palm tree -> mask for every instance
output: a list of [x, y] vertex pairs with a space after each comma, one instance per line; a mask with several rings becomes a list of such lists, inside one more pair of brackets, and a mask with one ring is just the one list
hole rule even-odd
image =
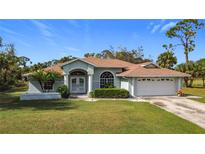
[[187, 78], [184, 78], [184, 80], [187, 88], [188, 87], [192, 87], [193, 82], [194, 78], [196, 78], [200, 76], [200, 65], [198, 63], [192, 62], [191, 61], [187, 63], [184, 63], [177, 65], [175, 69], [178, 71], [185, 73], [187, 73], [191, 75], [191, 77], [189, 78], [185, 77]]
[[188, 62], [186, 65], [187, 69], [186, 67], [187, 71], [185, 72], [191, 75], [189, 85], [189, 87], [192, 87], [193, 81], [194, 79], [200, 76], [200, 65], [198, 63], [192, 62]]
[[46, 84], [49, 80], [50, 81], [52, 85], [53, 85], [58, 78], [60, 78], [60, 74], [59, 74], [56, 72], [52, 71], [46, 72], [42, 70], [40, 70], [36, 71], [36, 72], [32, 74], [32, 78], [38, 81], [43, 92], [46, 92], [46, 89], [44, 88], [45, 82]]
[[199, 71], [200, 75], [200, 76], [202, 79], [203, 83], [203, 87], [205, 87], [205, 58], [203, 59], [201, 59], [196, 62], [197, 64], [198, 62], [199, 68], [200, 73]]
[[[185, 73], [187, 73], [187, 67], [185, 63], [180, 63], [182, 64], [177, 65], [175, 69], [178, 71]], [[184, 77], [184, 81], [187, 88], [189, 86], [188, 83], [189, 78], [187, 76], [185, 79]]]
[[173, 44], [168, 44], [170, 45], [163, 45], [163, 48], [165, 48], [165, 52], [160, 54], [158, 57], [157, 62], [160, 67], [171, 69], [173, 68], [173, 66], [177, 64], [177, 59], [175, 55], [174, 57], [174, 49], [172, 45]]

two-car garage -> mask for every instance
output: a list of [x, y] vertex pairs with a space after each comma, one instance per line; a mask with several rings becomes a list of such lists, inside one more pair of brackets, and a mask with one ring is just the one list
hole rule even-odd
[[144, 64], [139, 64], [135, 67], [133, 67], [124, 72], [121, 73], [116, 76], [122, 77], [121, 82], [121, 88], [127, 89], [132, 97], [145, 96], [167, 96], [176, 95], [176, 91], [181, 89], [182, 87], [182, 82], [183, 78], [191, 76], [188, 74], [169, 69], [159, 67], [158, 65], [151, 63], [146, 63]]
[[134, 84], [134, 92], [135, 96], [152, 96], [169, 95], [176, 95], [177, 85], [176, 78], [136, 78]]

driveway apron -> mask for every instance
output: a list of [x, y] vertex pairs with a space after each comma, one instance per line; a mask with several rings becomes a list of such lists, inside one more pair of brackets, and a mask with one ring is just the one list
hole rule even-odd
[[163, 109], [185, 119], [192, 122], [205, 129], [205, 103], [196, 102], [196, 101], [188, 99], [184, 97], [170, 96], [160, 96], [156, 97], [145, 97], [144, 99], [149, 101], [150, 103], [155, 105]]

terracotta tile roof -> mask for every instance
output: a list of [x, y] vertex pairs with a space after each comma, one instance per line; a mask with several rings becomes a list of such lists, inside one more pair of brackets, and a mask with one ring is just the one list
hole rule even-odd
[[129, 77], [188, 77], [191, 75], [184, 73], [183, 73], [173, 70], [162, 68], [146, 68], [139, 64], [136, 66], [131, 68], [127, 71], [121, 73], [116, 76]]
[[101, 59], [99, 58], [89, 57], [87, 58], [83, 58], [83, 60], [93, 64], [97, 67], [108, 68], [126, 68], [136, 65], [125, 61], [124, 61], [116, 59]]
[[61, 67], [61, 65], [64, 63], [59, 63], [54, 65], [53, 65], [44, 69], [46, 71], [54, 71], [62, 75], [63, 75], [63, 71]]
[[[117, 76], [128, 77], [187, 77], [191, 75], [183, 73], [177, 71], [163, 68], [157, 67], [159, 68], [146, 68], [146, 65], [151, 64], [153, 63], [151, 62], [147, 62], [139, 64], [135, 64], [120, 60], [116, 59], [103, 59], [90, 57], [88, 58], [83, 58], [82, 60], [89, 63], [89, 64], [93, 64], [95, 67], [106, 68], [124, 68], [127, 70], [119, 74], [117, 74]], [[63, 65], [67, 64], [69, 62], [64, 63], [60, 63], [49, 67], [43, 70], [48, 71], [56, 71], [62, 75], [63, 75], [63, 71], [61, 67]]]

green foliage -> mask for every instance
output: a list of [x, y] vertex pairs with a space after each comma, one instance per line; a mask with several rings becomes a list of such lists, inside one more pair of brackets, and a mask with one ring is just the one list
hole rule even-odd
[[144, 56], [143, 51], [143, 47], [141, 46], [136, 49], [129, 50], [125, 47], [119, 47], [116, 49], [114, 49], [111, 45], [110, 49], [106, 49], [102, 51], [101, 52], [96, 54], [91, 52], [92, 53], [87, 53], [83, 56], [86, 57], [93, 57], [107, 59], [118, 59], [133, 63], [140, 63], [144, 62], [151, 61], [150, 59], [145, 59]]
[[52, 85], [54, 84], [56, 80], [60, 78], [60, 74], [56, 72], [52, 71], [47, 72], [42, 70], [39, 70], [35, 72], [31, 75], [32, 78], [38, 81], [40, 85], [43, 92], [48, 92], [49, 90], [44, 89], [44, 84], [48, 82], [49, 80], [52, 84]]
[[94, 94], [93, 96], [97, 98], [127, 98], [129, 97], [129, 93], [128, 91], [124, 89], [114, 88], [102, 88], [94, 90]]
[[104, 86], [104, 88], [115, 88], [115, 86], [114, 85], [110, 83], [106, 83]]
[[10, 44], [4, 44], [2, 38], [0, 38], [0, 90], [6, 90], [10, 89], [18, 83], [18, 81], [22, 79], [22, 75], [26, 66], [27, 62], [31, 61], [30, 60], [29, 58], [25, 57], [20, 57], [16, 56], [15, 51], [14, 45]]
[[65, 85], [58, 87], [57, 90], [61, 95], [62, 98], [68, 98], [70, 94], [68, 87]]
[[157, 59], [157, 64], [161, 67], [171, 69], [177, 64], [177, 59], [175, 55], [174, 57], [174, 52], [173, 52], [174, 50], [172, 44], [168, 44], [170, 45], [163, 45], [163, 47], [164, 47], [166, 51], [165, 52], [160, 54]]
[[28, 68], [28, 72], [31, 72], [44, 69], [45, 68], [46, 68], [55, 64], [67, 62], [72, 60], [76, 58], [75, 57], [69, 56], [65, 56], [65, 57], [60, 58], [62, 59], [56, 59], [52, 60], [42, 63], [38, 63], [33, 65]]
[[95, 53], [88, 53], [84, 54], [84, 57], [94, 57], [95, 55]]
[[175, 26], [171, 28], [166, 32], [166, 36], [170, 38], [177, 38], [180, 42], [181, 43], [177, 45], [183, 46], [184, 50], [184, 52], [186, 59], [186, 63], [190, 62], [189, 61], [188, 54], [194, 50], [195, 46], [195, 42], [194, 40], [196, 36], [198, 30], [204, 27], [204, 23], [198, 23], [200, 22], [196, 19], [184, 19], [176, 24]]
[[94, 98], [95, 98], [95, 95], [93, 91], [89, 93], [89, 97]]
[[187, 63], [183, 63], [176, 66], [176, 70], [184, 73], [190, 74], [192, 76], [189, 78], [185, 78], [185, 81], [186, 87], [192, 87], [193, 81], [193, 80], [202, 76], [203, 75], [203, 71], [205, 71], [201, 68], [204, 68], [197, 62], [193, 62], [191, 61]]
[[205, 87], [205, 58], [203, 59], [201, 59], [195, 62], [198, 64], [199, 68], [199, 75], [202, 79], [203, 83], [203, 87]]

